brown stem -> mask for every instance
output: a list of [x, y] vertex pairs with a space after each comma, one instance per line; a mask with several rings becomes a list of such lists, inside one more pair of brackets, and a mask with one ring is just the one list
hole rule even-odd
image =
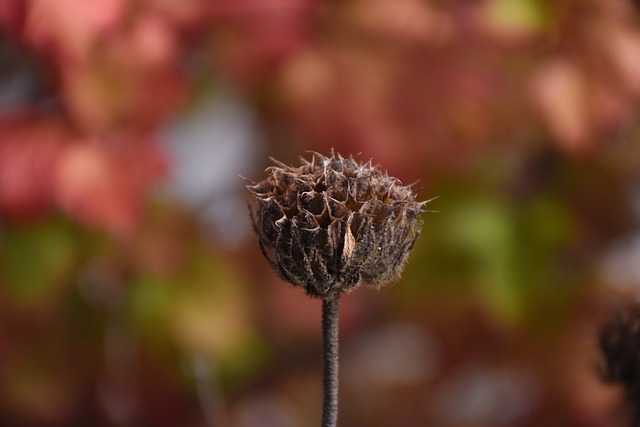
[[335, 297], [323, 299], [322, 308], [322, 322], [323, 344], [322, 348], [323, 366], [323, 398], [322, 427], [336, 427], [337, 423], [338, 407], [338, 333], [339, 303], [340, 297], [338, 293]]

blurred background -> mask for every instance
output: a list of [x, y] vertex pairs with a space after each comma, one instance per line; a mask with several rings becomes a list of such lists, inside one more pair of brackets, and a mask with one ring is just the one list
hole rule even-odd
[[244, 177], [261, 180], [270, 155], [293, 165], [309, 150], [338, 152], [378, 163], [407, 184], [419, 179], [420, 199], [440, 197], [429, 205], [422, 233], [400, 283], [376, 291], [363, 288], [341, 299], [340, 425], [355, 427], [624, 426], [626, 417], [620, 389], [600, 382], [596, 331], [615, 300], [637, 298], [640, 275], [640, 4], [629, 0], [1, 0], [0, 5], [0, 426], [300, 427], [321, 424], [320, 303], [277, 279], [261, 256], [250, 226]]

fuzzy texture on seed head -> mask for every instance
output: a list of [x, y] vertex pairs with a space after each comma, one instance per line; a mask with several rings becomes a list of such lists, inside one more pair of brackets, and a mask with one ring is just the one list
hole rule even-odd
[[280, 277], [296, 286], [302, 286], [309, 296], [325, 299], [352, 290], [364, 282], [377, 287], [398, 278], [409, 254], [420, 233], [422, 222], [419, 217], [425, 202], [417, 202], [414, 191], [369, 162], [362, 165], [353, 159], [332, 154], [329, 158], [314, 152], [310, 161], [303, 159], [299, 167], [288, 166], [272, 159], [275, 165], [267, 168], [267, 179], [247, 186], [257, 199], [257, 204], [252, 210], [252, 219], [262, 253]]

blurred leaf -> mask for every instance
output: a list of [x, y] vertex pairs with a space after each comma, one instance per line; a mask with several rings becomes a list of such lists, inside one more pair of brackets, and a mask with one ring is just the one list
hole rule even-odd
[[532, 101], [552, 133], [556, 138], [559, 145], [569, 153], [577, 153], [586, 148], [592, 124], [588, 109], [589, 101], [588, 85], [583, 70], [571, 61], [554, 59], [543, 63], [531, 79], [530, 86]]
[[171, 349], [189, 357], [195, 355], [213, 360], [219, 365], [221, 377], [237, 379], [252, 373], [265, 362], [266, 350], [254, 328], [250, 312], [249, 298], [245, 286], [217, 255], [205, 248], [199, 243], [195, 243], [184, 266], [179, 270], [165, 276], [148, 274], [142, 275], [133, 282], [129, 302], [130, 315], [141, 334], [161, 351]]
[[514, 284], [512, 257], [514, 246], [514, 236], [507, 206], [499, 200], [483, 199], [468, 202], [450, 214], [448, 226], [452, 243], [463, 248], [474, 256], [476, 268], [475, 276], [479, 284], [481, 296], [486, 299], [493, 310], [500, 317], [515, 318], [521, 309], [516, 286]]
[[60, 367], [43, 366], [42, 362], [36, 359], [41, 355], [35, 354], [31, 354], [17, 360], [4, 372], [1, 390], [6, 404], [8, 403], [12, 410], [16, 412], [22, 420], [28, 420], [30, 425], [52, 425], [58, 423], [67, 416], [72, 404], [72, 395], [73, 389], [65, 377], [68, 372], [60, 369]]
[[184, 276], [177, 279], [181, 282], [179, 286], [180, 291], [175, 297], [170, 314], [170, 329], [179, 344], [188, 352], [223, 357], [234, 352], [251, 334], [252, 327], [250, 323], [248, 300], [244, 286], [232, 272], [213, 254], [206, 251], [200, 251], [194, 255]]
[[175, 295], [175, 290], [169, 280], [142, 274], [132, 282], [131, 287], [128, 304], [128, 309], [133, 325], [147, 338], [154, 342], [159, 343], [166, 342], [167, 318], [166, 314], [170, 307]]
[[8, 294], [18, 302], [28, 304], [53, 298], [61, 287], [66, 283], [72, 272], [77, 256], [77, 249], [71, 227], [64, 222], [57, 219], [31, 226], [9, 228], [0, 241], [0, 274], [4, 286]]
[[[567, 298], [561, 297], [570, 287], [560, 290], [561, 282], [574, 280], [563, 269], [563, 252], [569, 248], [574, 232], [573, 219], [562, 204], [556, 199], [546, 196], [523, 201], [510, 201], [490, 191], [478, 192], [470, 197], [471, 190], [445, 189], [437, 207], [442, 211], [428, 218], [423, 230], [424, 237], [418, 241], [417, 247], [409, 262], [407, 285], [409, 294], [437, 289], [449, 292], [465, 292], [467, 297], [478, 297], [497, 318], [507, 322], [521, 322], [533, 316], [534, 321], [539, 313], [564, 307]], [[425, 280], [430, 286], [424, 286]]]
[[547, 25], [548, 17], [543, 2], [536, 0], [490, 0], [488, 3], [487, 16], [488, 22], [491, 27], [500, 31], [508, 32], [527, 33], [540, 31]]

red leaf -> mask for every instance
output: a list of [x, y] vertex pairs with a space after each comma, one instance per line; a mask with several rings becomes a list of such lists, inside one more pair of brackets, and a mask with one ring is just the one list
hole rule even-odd
[[50, 120], [40, 120], [27, 115], [8, 117], [0, 125], [0, 211], [11, 217], [21, 217], [37, 215], [49, 206], [51, 199], [53, 170], [63, 142], [63, 130], [58, 122]]
[[161, 152], [151, 141], [127, 136], [111, 140], [85, 139], [68, 146], [62, 154], [56, 171], [54, 197], [59, 207], [70, 216], [87, 226], [106, 230], [117, 235], [125, 235], [135, 230], [138, 221], [140, 204], [151, 184], [155, 182], [164, 171], [165, 165]]

